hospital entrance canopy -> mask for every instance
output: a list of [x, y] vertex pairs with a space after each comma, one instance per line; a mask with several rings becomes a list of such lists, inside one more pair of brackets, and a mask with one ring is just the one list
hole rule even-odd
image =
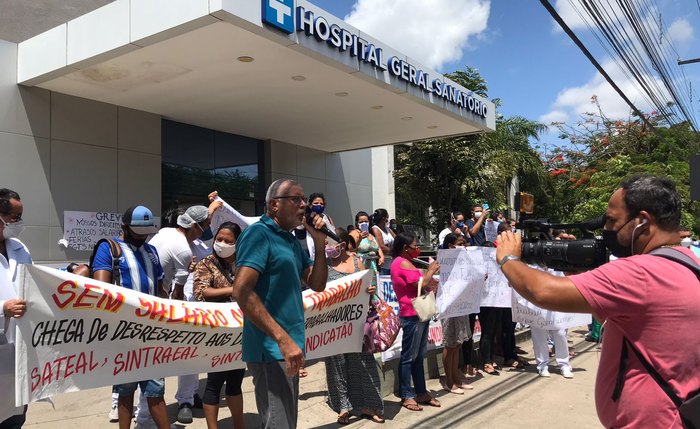
[[18, 83], [158, 114], [168, 119], [259, 139], [272, 139], [329, 152], [491, 131], [496, 127], [494, 104], [304, 0], [118, 0], [18, 44]]

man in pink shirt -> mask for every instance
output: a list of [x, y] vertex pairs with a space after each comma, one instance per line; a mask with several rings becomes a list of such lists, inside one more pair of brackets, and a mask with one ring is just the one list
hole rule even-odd
[[610, 198], [603, 233], [604, 244], [618, 259], [586, 273], [560, 278], [531, 268], [518, 260], [521, 254], [521, 239], [510, 231], [500, 234], [496, 258], [510, 283], [521, 295], [542, 308], [568, 312], [588, 312], [605, 321], [605, 332], [595, 390], [596, 406], [600, 421], [606, 428], [682, 428], [679, 410], [654, 380], [632, 350], [628, 349], [623, 388], [617, 401], [612, 399], [618, 377], [624, 336], [628, 339], [682, 400], [700, 390], [700, 329], [700, 284], [694, 272], [677, 262], [647, 253], [662, 247], [671, 247], [697, 260], [688, 249], [680, 247], [679, 228], [681, 205], [674, 183], [667, 179], [651, 176], [637, 176], [623, 182]]

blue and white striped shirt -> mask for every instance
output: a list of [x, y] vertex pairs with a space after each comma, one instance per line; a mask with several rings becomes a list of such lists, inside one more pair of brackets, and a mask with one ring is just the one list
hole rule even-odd
[[[157, 295], [157, 291], [158, 283], [163, 280], [164, 275], [157, 251], [153, 246], [147, 243], [138, 248], [128, 244], [116, 237], [112, 239], [117, 242], [122, 250], [122, 254], [119, 260], [120, 280], [121, 286], [144, 293], [151, 295]], [[112, 257], [110, 248], [108, 242], [102, 242], [96, 252], [93, 264], [93, 272], [101, 270], [112, 272]]]

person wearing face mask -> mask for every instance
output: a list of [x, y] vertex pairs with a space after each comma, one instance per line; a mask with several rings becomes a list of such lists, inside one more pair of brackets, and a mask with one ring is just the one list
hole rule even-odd
[[[122, 235], [112, 238], [119, 245], [122, 254], [118, 263], [119, 276], [113, 276], [113, 259], [109, 243], [103, 242], [99, 245], [95, 253], [92, 267], [94, 280], [113, 283], [113, 278], [118, 280], [117, 285], [151, 295], [156, 295], [162, 298], [167, 298], [166, 291], [162, 288], [164, 275], [157, 249], [146, 242], [149, 236], [157, 232], [153, 219], [153, 214], [148, 208], [139, 205], [128, 208], [121, 218]], [[150, 414], [158, 429], [170, 429], [164, 398], [165, 384], [164, 378], [115, 385], [112, 391], [118, 395], [117, 413], [120, 429], [126, 429], [130, 427], [133, 411], [133, 395], [138, 386], [141, 390], [141, 395], [146, 398]], [[137, 428], [143, 424], [137, 422]]]
[[[18, 194], [11, 190], [4, 188], [0, 190], [0, 319], [0, 367], [2, 367], [2, 387], [7, 392], [14, 392], [14, 373], [15, 363], [14, 342], [15, 320], [24, 316], [27, 309], [25, 300], [18, 298], [17, 272], [20, 264], [32, 264], [32, 258], [27, 248], [18, 238], [25, 227], [22, 220], [23, 210], [23, 205]], [[15, 428], [21, 428], [25, 421], [27, 406], [16, 407], [14, 395], [6, 393], [0, 403], [0, 427]]]
[[450, 225], [441, 231], [438, 236], [438, 242], [439, 246], [444, 245], [444, 241], [447, 235], [451, 233], [462, 236], [466, 237], [465, 242], [469, 237], [468, 229], [466, 226], [464, 216], [461, 212], [458, 211], [450, 213]]
[[[335, 231], [335, 227], [331, 218], [325, 213], [326, 203], [325, 197], [323, 193], [312, 193], [309, 197], [309, 209], [321, 217], [330, 231]], [[307, 256], [313, 261], [315, 253], [315, 246], [312, 236], [308, 234], [303, 224], [297, 227], [292, 231], [296, 238], [298, 239], [304, 253]], [[335, 246], [336, 242], [328, 237], [326, 241], [328, 249]], [[306, 370], [302, 368], [303, 371], [301, 376], [304, 377], [307, 375]]]
[[475, 205], [472, 212], [473, 214], [472, 218], [468, 219], [466, 222], [467, 229], [470, 237], [471, 237], [471, 244], [475, 246], [482, 246], [486, 239], [484, 224], [485, 220], [489, 218], [490, 213], [488, 209], [484, 209], [482, 205]]
[[683, 426], [678, 408], [653, 377], [639, 356], [667, 383], [680, 400], [684, 401], [700, 390], [698, 367], [700, 354], [700, 282], [693, 271], [677, 261], [649, 253], [659, 248], [670, 248], [691, 265], [699, 262], [690, 250], [680, 246], [678, 231], [681, 214], [681, 200], [674, 183], [669, 179], [647, 175], [640, 175], [624, 180], [610, 198], [603, 233], [604, 244], [617, 259], [585, 273], [564, 277], [559, 277], [533, 269], [518, 260], [521, 254], [521, 238], [509, 232], [501, 233], [496, 258], [510, 283], [524, 298], [545, 309], [569, 312], [592, 313], [600, 320], [606, 321], [595, 391], [595, 402], [600, 421], [606, 428], [679, 428]]
[[[384, 423], [383, 412], [383, 402], [381, 394], [381, 383], [373, 353], [358, 353], [346, 353], [325, 358], [326, 376], [328, 392], [327, 403], [338, 414], [337, 423], [344, 425], [349, 423], [350, 415], [353, 411], [363, 417], [378, 423]], [[355, 240], [345, 229], [337, 228], [336, 233], [341, 240], [332, 250], [326, 253], [328, 264], [328, 281], [332, 281], [362, 270], [361, 260], [355, 252]], [[376, 286], [371, 284], [366, 291], [369, 295], [368, 304], [372, 293], [376, 293]]]
[[363, 211], [358, 211], [355, 217], [355, 221], [356, 229], [349, 232], [356, 243], [359, 243], [356, 248], [356, 252], [361, 259], [365, 269], [370, 269], [374, 272], [373, 283], [376, 287], [377, 278], [376, 277], [379, 273], [378, 268], [384, 264], [384, 254], [377, 241], [373, 235], [369, 233], [369, 215]]
[[[411, 261], [420, 255], [420, 249], [417, 245], [415, 235], [411, 232], [404, 232], [397, 235], [393, 245], [393, 253], [394, 259], [391, 266], [391, 273], [392, 285], [399, 304], [399, 317], [402, 329], [402, 346], [400, 360], [400, 394], [403, 407], [411, 411], [422, 411], [422, 404], [434, 407], [440, 407], [440, 402], [431, 396], [426, 387], [424, 368], [424, 358], [427, 346], [429, 321], [422, 322], [417, 315], [411, 301], [418, 294], [418, 281], [422, 278], [422, 292], [429, 292], [437, 286], [437, 282], [433, 277], [438, 271], [440, 266], [437, 261], [431, 262], [425, 273], [417, 269]], [[415, 395], [411, 388], [411, 379], [415, 387]]]
[[[240, 226], [232, 222], [223, 222], [215, 234], [212, 253], [197, 263], [194, 274], [194, 283], [193, 292], [197, 301], [228, 303], [232, 302], [232, 295], [235, 264], [236, 241], [241, 232]], [[235, 369], [226, 371], [209, 373], [203, 397], [203, 408], [208, 429], [216, 429], [218, 425], [218, 415], [221, 389], [226, 383], [226, 401], [232, 416], [231, 428], [244, 429], [245, 425], [243, 410], [243, 399], [241, 387], [245, 369]]]
[[[465, 393], [465, 390], [472, 390], [474, 387], [467, 383], [462, 374], [459, 368], [459, 360], [460, 348], [464, 342], [469, 340], [472, 335], [469, 315], [452, 317], [441, 320], [443, 335], [443, 367], [445, 371], [445, 378], [444, 389], [451, 393], [461, 395]], [[445, 236], [442, 249], [449, 249], [464, 248], [466, 241], [465, 236], [454, 233], [450, 233]]]
[[[173, 299], [189, 301], [194, 301], [192, 276], [190, 266], [201, 259], [202, 241], [211, 238], [210, 226], [212, 214], [222, 206], [221, 201], [212, 201], [208, 207], [201, 205], [192, 206], [176, 217], [176, 226], [171, 228], [161, 228], [149, 243], [157, 249], [164, 272], [163, 284]], [[193, 422], [192, 408], [195, 404], [196, 393], [199, 383], [199, 378], [197, 374], [178, 376], [178, 387], [175, 397], [179, 406], [177, 418], [178, 422], [186, 424]], [[139, 413], [139, 419], [147, 419], [146, 414]]]

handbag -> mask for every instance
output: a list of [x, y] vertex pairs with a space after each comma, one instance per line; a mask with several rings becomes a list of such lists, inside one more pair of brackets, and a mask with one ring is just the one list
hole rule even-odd
[[370, 353], [384, 352], [392, 346], [395, 341], [400, 329], [400, 321], [394, 310], [386, 301], [373, 294], [371, 298], [371, 304], [367, 319], [364, 326], [363, 352]]
[[421, 322], [426, 322], [437, 315], [437, 308], [435, 295], [433, 291], [426, 293], [428, 294], [421, 295], [422, 284], [423, 278], [421, 277], [418, 282], [418, 287], [417, 296], [411, 300], [414, 309]]

